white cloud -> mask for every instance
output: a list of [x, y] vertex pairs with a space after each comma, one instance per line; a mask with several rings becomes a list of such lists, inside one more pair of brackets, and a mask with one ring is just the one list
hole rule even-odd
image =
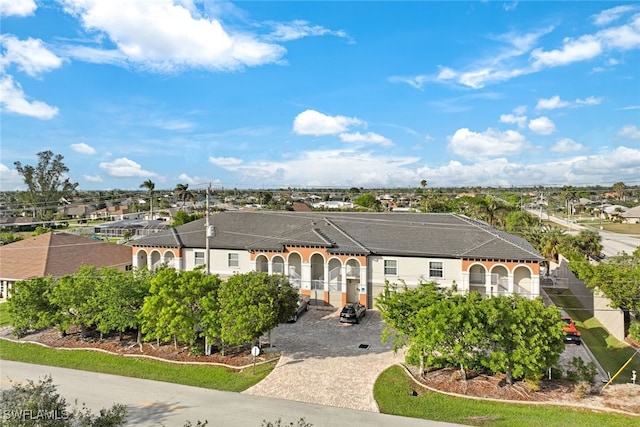
[[283, 42], [287, 41], [296, 40], [305, 37], [331, 35], [344, 38], [349, 38], [345, 31], [341, 30], [334, 31], [318, 25], [310, 25], [308, 21], [302, 20], [295, 20], [287, 23], [283, 23], [273, 22], [268, 24], [272, 25], [274, 29], [272, 33], [265, 37], [267, 38], [265, 39]]
[[600, 26], [607, 25], [619, 19], [623, 15], [627, 13], [638, 9], [638, 7], [633, 5], [625, 5], [621, 6], [617, 6], [603, 11], [599, 13], [592, 16], [594, 24]]
[[4, 75], [0, 81], [0, 105], [3, 111], [36, 118], [44, 120], [49, 120], [58, 114], [58, 108], [50, 106], [42, 101], [28, 100], [21, 87], [10, 75]]
[[500, 117], [500, 122], [512, 124], [516, 124], [520, 128], [524, 128], [526, 124], [527, 118], [526, 116], [510, 114], [502, 114]]
[[244, 160], [232, 157], [209, 157], [209, 162], [214, 165], [219, 166], [224, 168], [229, 167], [235, 167], [240, 165], [244, 162], [242, 161]]
[[99, 167], [109, 176], [118, 178], [139, 177], [158, 177], [156, 173], [142, 169], [141, 165], [127, 158], [123, 157], [114, 160], [110, 162], [100, 162]]
[[515, 108], [514, 107], [513, 113], [519, 116], [525, 114], [527, 110], [527, 106], [526, 105], [522, 105]]
[[0, 44], [5, 49], [1, 59], [2, 69], [6, 69], [9, 64], [16, 64], [18, 68], [33, 77], [60, 67], [64, 61], [45, 47], [42, 40], [30, 38], [26, 40], [20, 40], [12, 35], [0, 35]]
[[14, 169], [11, 169], [4, 164], [0, 163], [0, 191], [13, 191], [24, 187], [24, 182], [21, 175]]
[[535, 108], [538, 110], [563, 108], [568, 106], [571, 104], [567, 101], [561, 100], [559, 96], [555, 95], [550, 98], [546, 99], [543, 98], [539, 99]]
[[317, 136], [326, 135], [332, 135], [346, 132], [351, 125], [361, 125], [365, 122], [353, 117], [339, 116], [329, 116], [314, 110], [306, 110], [296, 116], [294, 120], [293, 127], [294, 133], [301, 135], [313, 135]]
[[600, 40], [592, 35], [586, 35], [575, 39], [565, 39], [561, 49], [557, 49], [545, 51], [541, 48], [534, 49], [531, 53], [530, 57], [532, 61], [532, 64], [535, 69], [565, 65], [579, 61], [589, 60], [601, 54], [603, 50]]
[[83, 177], [86, 181], [93, 182], [103, 182], [103, 180], [100, 176], [96, 175], [83, 175]]
[[185, 173], [183, 173], [178, 176], [178, 180], [179, 182], [183, 182], [190, 185], [201, 185], [207, 183], [217, 182], [219, 180], [214, 180], [210, 178], [206, 177], [197, 177], [199, 176], [191, 177]]
[[321, 185], [358, 186], [365, 184], [370, 185], [389, 186], [399, 182], [419, 182], [420, 178], [416, 176], [411, 167], [420, 159], [416, 157], [394, 157], [387, 154], [383, 156], [376, 156], [367, 152], [361, 152], [349, 149], [343, 150], [321, 150], [291, 153], [285, 160], [277, 161], [261, 161], [251, 162], [229, 169], [236, 173], [237, 178], [248, 185], [253, 185], [257, 182], [261, 182], [287, 183], [298, 186], [317, 186]]
[[[262, 42], [254, 35], [240, 32], [232, 33], [224, 29], [220, 20], [202, 16], [194, 5], [175, 4], [170, 0], [133, 0], [105, 2], [101, 0], [65, 0], [64, 7], [65, 11], [78, 18], [87, 31], [106, 35], [116, 46], [127, 62], [149, 70], [161, 72], [172, 72], [186, 68], [201, 68], [222, 71], [230, 71], [270, 63], [277, 63], [286, 52], [285, 48], [277, 44]], [[89, 59], [96, 54], [82, 50], [78, 53]], [[107, 58], [115, 59], [113, 53], [109, 52]]]
[[423, 85], [430, 80], [428, 76], [423, 75], [419, 75], [414, 77], [410, 77], [392, 76], [388, 78], [388, 81], [395, 83], [405, 83], [417, 89], [422, 90]]
[[602, 98], [599, 98], [591, 96], [584, 99], [577, 99], [573, 102], [562, 100], [559, 95], [555, 95], [550, 98], [546, 99], [543, 98], [539, 99], [535, 108], [538, 110], [549, 110], [562, 108], [569, 107], [590, 106], [594, 105], [598, 105], [602, 102]]
[[543, 116], [538, 118], [530, 120], [528, 127], [533, 132], [537, 134], [544, 135], [549, 135], [555, 131], [555, 125], [547, 116]]
[[569, 153], [586, 150], [586, 147], [584, 145], [580, 144], [569, 138], [564, 138], [559, 140], [549, 149], [553, 152], [564, 153]]
[[467, 128], [460, 128], [449, 139], [449, 149], [454, 153], [465, 158], [486, 158], [518, 153], [524, 150], [528, 144], [525, 137], [517, 131], [509, 130], [503, 132], [490, 128], [483, 132], [479, 133], [471, 131]]
[[79, 143], [75, 144], [71, 144], [70, 147], [76, 152], [81, 154], [92, 155], [96, 153], [96, 150], [92, 147], [85, 143]]
[[640, 129], [635, 125], [625, 125], [618, 131], [617, 136], [619, 137], [628, 139], [633, 140], [640, 140]]
[[383, 136], [373, 132], [368, 132], [362, 135], [359, 131], [355, 133], [343, 133], [339, 134], [340, 139], [344, 142], [352, 143], [356, 143], [361, 142], [368, 144], [378, 144], [386, 147], [395, 145], [391, 140]]
[[28, 16], [33, 14], [37, 7], [35, 1], [36, 0], [0, 0], [0, 16], [3, 17], [14, 16], [23, 17]]
[[576, 105], [584, 105], [589, 106], [594, 105], [598, 105], [602, 102], [602, 98], [600, 98], [591, 96], [584, 99], [576, 99], [575, 102]]

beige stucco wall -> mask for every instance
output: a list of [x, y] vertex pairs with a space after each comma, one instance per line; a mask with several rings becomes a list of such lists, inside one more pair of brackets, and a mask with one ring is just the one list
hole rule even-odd
[[600, 293], [597, 289], [594, 293], [593, 303], [594, 307], [594, 317], [606, 328], [609, 333], [620, 341], [624, 341], [625, 337], [624, 330], [624, 316], [622, 310], [613, 308], [609, 305], [611, 301]]

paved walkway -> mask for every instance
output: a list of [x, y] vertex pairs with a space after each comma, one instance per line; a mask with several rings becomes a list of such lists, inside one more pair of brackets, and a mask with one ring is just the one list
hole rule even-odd
[[[327, 311], [321, 308], [312, 307], [308, 312], [304, 313], [296, 323], [279, 325], [274, 332], [274, 345], [282, 352], [282, 358], [272, 373], [258, 384], [243, 393], [367, 411], [379, 412], [373, 396], [373, 384], [383, 370], [397, 362], [403, 362], [403, 357], [399, 354], [394, 356], [390, 345], [380, 343], [380, 333], [383, 326], [378, 312], [369, 310], [359, 325], [339, 324], [339, 311]], [[360, 348], [361, 344], [370, 346], [367, 348]]]

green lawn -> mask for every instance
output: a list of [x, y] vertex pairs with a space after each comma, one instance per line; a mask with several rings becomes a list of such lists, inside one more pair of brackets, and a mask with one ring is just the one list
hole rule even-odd
[[5, 303], [0, 303], [0, 327], [2, 327], [10, 325], [10, 322], [8, 310], [8, 305]]
[[[573, 296], [569, 290], [547, 290], [549, 296], [556, 305], [563, 308], [574, 320], [581, 333], [583, 342], [587, 345], [604, 370], [608, 372], [613, 376], [627, 361], [634, 353], [634, 349], [625, 343], [618, 340], [609, 334], [599, 321], [592, 316], [587, 310], [569, 308], [574, 307], [582, 308], [582, 306], [579, 300]], [[615, 382], [618, 383], [628, 383], [631, 376], [631, 370], [640, 371], [640, 355], [636, 355], [630, 364], [622, 372]]]
[[240, 372], [234, 371], [220, 367], [196, 365], [182, 365], [144, 359], [119, 356], [90, 351], [76, 350], [72, 351], [50, 349], [33, 344], [24, 343], [16, 343], [0, 339], [0, 359], [83, 370], [187, 385], [226, 391], [243, 391], [260, 381], [269, 374], [274, 367], [276, 362], [255, 366], [255, 374], [252, 367]]
[[[431, 392], [415, 384], [400, 366], [393, 366], [381, 373], [374, 386], [374, 396], [382, 413], [477, 426], [537, 426], [552, 427], [577, 426], [584, 427], [619, 426], [624, 427], [640, 424], [640, 418], [635, 417], [542, 405], [530, 405], [492, 402], [447, 396], [443, 394]], [[418, 396], [411, 395], [414, 390], [418, 392]]]

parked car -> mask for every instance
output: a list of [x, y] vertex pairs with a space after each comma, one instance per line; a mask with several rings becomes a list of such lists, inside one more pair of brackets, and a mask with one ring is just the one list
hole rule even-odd
[[565, 343], [574, 343], [577, 345], [581, 345], [581, 333], [577, 329], [573, 320], [566, 312], [562, 311], [561, 314], [562, 321], [565, 323], [564, 327], [565, 337], [564, 339]]
[[288, 320], [290, 322], [296, 322], [301, 314], [309, 309], [310, 297], [305, 295], [299, 295], [298, 299], [298, 303], [295, 314], [291, 316]]
[[358, 324], [362, 318], [366, 315], [366, 307], [359, 303], [347, 303], [343, 308], [340, 314], [340, 323], [354, 323]]

